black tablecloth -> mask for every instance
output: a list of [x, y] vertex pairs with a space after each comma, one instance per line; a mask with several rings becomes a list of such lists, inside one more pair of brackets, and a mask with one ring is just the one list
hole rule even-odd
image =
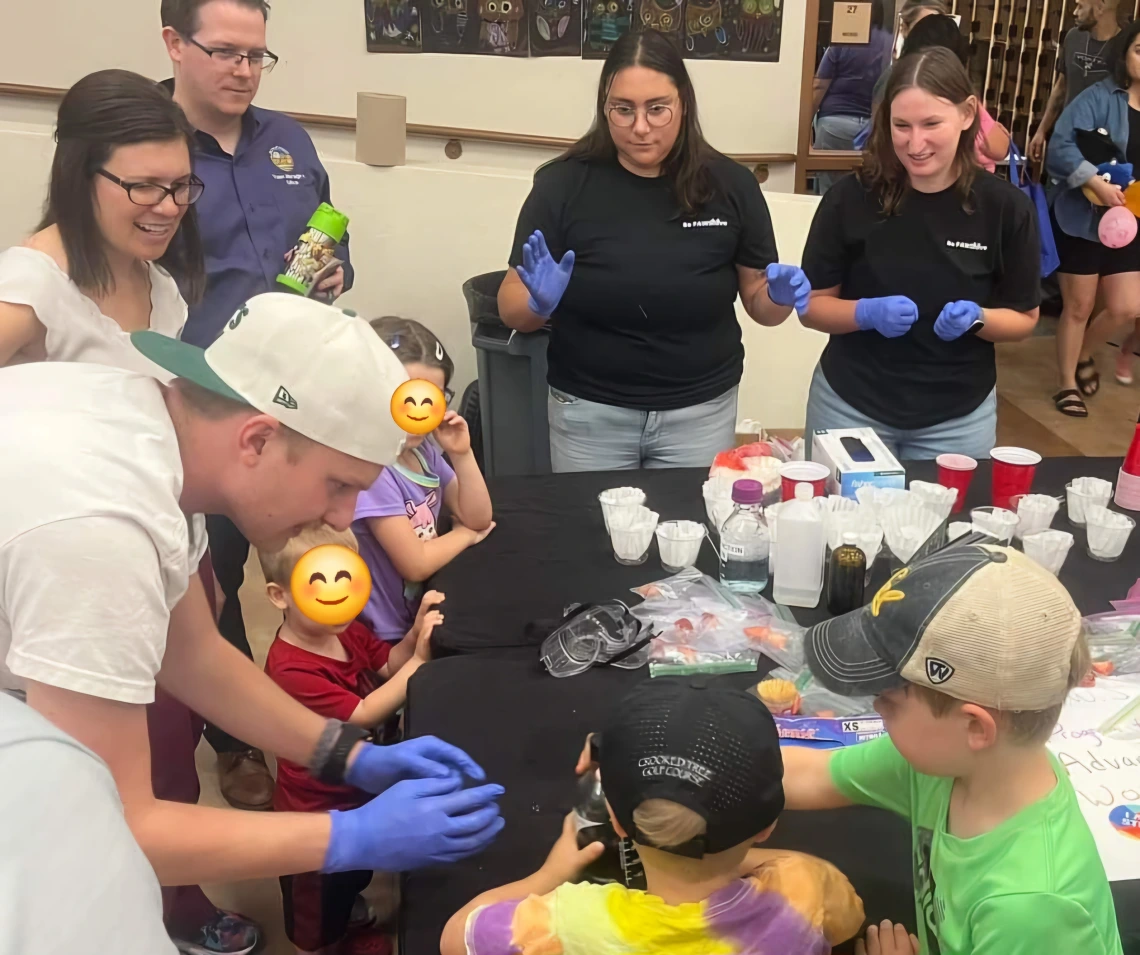
[[[489, 482], [499, 527], [481, 545], [466, 552], [439, 574], [432, 585], [446, 593], [447, 627], [438, 635], [437, 649], [446, 656], [421, 669], [409, 683], [407, 726], [410, 735], [436, 734], [468, 750], [507, 791], [501, 803], [507, 826], [493, 847], [481, 856], [450, 868], [409, 873], [404, 882], [402, 932], [405, 955], [436, 955], [442, 927], [451, 914], [486, 889], [524, 877], [541, 865], [573, 800], [573, 767], [586, 732], [597, 728], [623, 692], [648, 676], [646, 671], [594, 670], [571, 679], [556, 680], [542, 673], [534, 646], [523, 646], [526, 623], [558, 616], [565, 604], [628, 595], [628, 589], [663, 576], [654, 547], [645, 566], [624, 567], [614, 562], [596, 499], [602, 489], [626, 483], [642, 487], [662, 519], [705, 519], [700, 491], [705, 472], [681, 470], [507, 478]], [[835, 862], [851, 879], [873, 919], [890, 918], [914, 925], [908, 824], [878, 810], [859, 808], [830, 812], [784, 813], [770, 844], [808, 851]], [[1077, 538], [1061, 576], [1084, 613], [1109, 609], [1108, 601], [1122, 597], [1140, 569], [1140, 536], [1135, 534], [1123, 559], [1110, 565], [1093, 562], [1085, 553], [1083, 532], [1073, 528]], [[1069, 478], [1086, 474], [1114, 479], [1119, 460], [1049, 459], [1039, 467], [1035, 491], [1060, 494]], [[1113, 885], [1126, 953], [1140, 955], [1140, 881]], [[983, 463], [971, 489], [969, 506], [989, 503], [989, 468]], [[715, 555], [706, 545], [697, 566], [716, 575]], [[932, 479], [931, 465], [911, 468], [911, 478]], [[750, 683], [756, 675], [735, 675], [718, 679]], [[1062, 508], [1054, 526], [1068, 527]], [[801, 615], [802, 622], [820, 618], [817, 611]]]

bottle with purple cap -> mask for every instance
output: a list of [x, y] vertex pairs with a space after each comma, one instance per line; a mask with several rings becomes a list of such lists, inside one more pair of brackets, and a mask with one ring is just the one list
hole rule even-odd
[[722, 527], [720, 535], [720, 581], [733, 592], [758, 595], [768, 585], [770, 539], [762, 508], [764, 493], [762, 484], [756, 480], [742, 479], [734, 483], [732, 493], [734, 509]]

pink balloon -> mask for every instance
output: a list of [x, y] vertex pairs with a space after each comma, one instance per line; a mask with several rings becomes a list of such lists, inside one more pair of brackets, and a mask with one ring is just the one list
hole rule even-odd
[[1122, 205], [1110, 209], [1103, 215], [1099, 223], [1098, 232], [1100, 240], [1106, 247], [1115, 249], [1122, 248], [1130, 244], [1137, 235], [1137, 220], [1134, 214]]

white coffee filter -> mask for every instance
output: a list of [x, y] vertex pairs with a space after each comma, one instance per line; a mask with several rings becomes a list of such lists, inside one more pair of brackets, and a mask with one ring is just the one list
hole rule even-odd
[[1116, 560], [1121, 556], [1135, 525], [1135, 521], [1131, 518], [1100, 505], [1092, 505], [1086, 508], [1088, 544], [1090, 555], [1099, 560], [1106, 561]]
[[637, 505], [643, 505], [646, 498], [645, 492], [641, 489], [632, 487], [619, 487], [606, 490], [600, 493], [598, 499], [602, 508], [603, 516], [607, 530], [611, 528], [611, 516], [615, 509]]
[[624, 560], [638, 560], [647, 553], [659, 519], [659, 514], [641, 505], [633, 507], [619, 508], [611, 516], [610, 536], [615, 555]]
[[1022, 539], [1024, 553], [1056, 576], [1063, 565], [1074, 540], [1072, 534], [1057, 530], [1047, 530], [1028, 535]]
[[1018, 518], [1016, 536], [1021, 539], [1049, 529], [1060, 505], [1057, 499], [1047, 495], [1037, 494], [1025, 494], [1016, 501], [1016, 511]]
[[1018, 517], [1016, 513], [1007, 509], [992, 507], [982, 507], [971, 510], [971, 518], [974, 525], [1003, 544], [1009, 544], [1018, 525]]
[[683, 568], [695, 565], [706, 531], [704, 525], [692, 521], [680, 520], [664, 522], [658, 525], [656, 531], [657, 540], [662, 564], [672, 568]]
[[910, 485], [910, 491], [912, 499], [916, 499], [924, 506], [938, 514], [940, 521], [944, 521], [948, 519], [956, 502], [958, 493], [956, 489], [945, 487], [939, 484], [921, 481], [912, 481]]
[[936, 514], [920, 504], [914, 503], [905, 503], [887, 507], [880, 511], [879, 519], [884, 531], [885, 540], [894, 555], [905, 564], [911, 560], [920, 548], [938, 529], [943, 522]]
[[1078, 526], [1083, 526], [1086, 522], [1086, 512], [1088, 507], [1092, 505], [1107, 506], [1112, 496], [1113, 486], [1111, 482], [1103, 479], [1085, 476], [1074, 479], [1066, 488], [1067, 508], [1070, 522]]

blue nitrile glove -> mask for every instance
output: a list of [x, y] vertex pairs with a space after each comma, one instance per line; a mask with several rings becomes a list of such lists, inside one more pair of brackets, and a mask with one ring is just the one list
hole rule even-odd
[[486, 778], [483, 770], [465, 752], [433, 736], [424, 736], [389, 746], [363, 745], [345, 775], [345, 782], [369, 793], [382, 793], [395, 783], [407, 779], [453, 777], [457, 779], [464, 776], [480, 782]]
[[504, 826], [496, 800], [505, 792], [499, 785], [486, 785], [462, 791], [460, 777], [453, 775], [445, 778], [403, 780], [356, 810], [331, 812], [331, 834], [321, 872], [364, 870], [399, 872], [425, 866], [452, 863], [483, 850], [491, 843]]
[[962, 300], [950, 303], [943, 308], [934, 325], [934, 331], [937, 336], [944, 341], [953, 341], [963, 336], [972, 330], [975, 325], [984, 325], [983, 311], [981, 307], [973, 302]]
[[778, 263], [772, 263], [767, 266], [766, 275], [768, 286], [768, 295], [773, 303], [783, 306], [794, 306], [798, 314], [803, 315], [808, 307], [811, 290], [811, 285], [805, 273], [799, 267]]
[[560, 262], [554, 261], [541, 231], [535, 231], [527, 240], [522, 249], [523, 264], [516, 267], [517, 274], [530, 294], [528, 306], [535, 314], [548, 319], [559, 303], [569, 283], [575, 260], [574, 251], [567, 251]]
[[918, 309], [914, 302], [907, 297], [898, 295], [879, 298], [860, 299], [856, 304], [855, 321], [861, 331], [876, 331], [888, 338], [896, 338], [905, 335], [917, 321]]

